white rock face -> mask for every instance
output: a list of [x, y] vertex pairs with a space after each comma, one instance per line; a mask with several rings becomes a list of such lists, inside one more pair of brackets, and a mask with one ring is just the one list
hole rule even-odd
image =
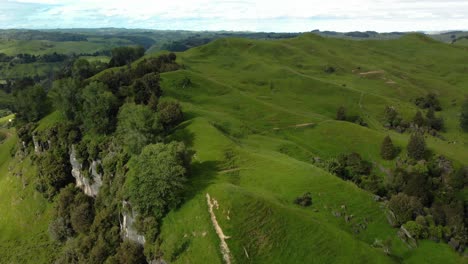
[[38, 154], [42, 152], [42, 149], [36, 137], [37, 136], [32, 136], [32, 138], [34, 146], [34, 150], [36, 154]]
[[82, 189], [85, 194], [92, 197], [96, 197], [98, 195], [100, 187], [102, 186], [102, 175], [97, 172], [97, 166], [102, 163], [100, 160], [93, 161], [88, 169], [90, 173], [92, 180], [91, 180], [84, 176], [82, 172], [83, 170], [83, 165], [77, 160], [76, 155], [76, 151], [73, 145], [70, 154], [70, 163], [72, 166], [72, 175], [76, 180], [76, 186]]
[[125, 201], [122, 202], [123, 206], [123, 210], [124, 209], [122, 213], [123, 221], [121, 222], [121, 226], [120, 226], [123, 237], [140, 244], [144, 245], [146, 240], [144, 236], [139, 234], [138, 233], [137, 231], [133, 226], [136, 216], [137, 218], [137, 213], [133, 210], [129, 202]]

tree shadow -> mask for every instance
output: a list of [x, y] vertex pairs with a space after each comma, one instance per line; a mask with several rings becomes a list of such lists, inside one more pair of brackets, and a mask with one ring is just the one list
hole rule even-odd
[[202, 162], [193, 162], [191, 168], [191, 172], [188, 181], [187, 185], [187, 189], [185, 193], [184, 202], [188, 201], [192, 199], [214, 181], [215, 178], [218, 173], [219, 165], [219, 161], [206, 161]]
[[192, 132], [186, 129], [192, 122], [193, 121], [189, 120], [179, 125], [173, 133], [168, 137], [168, 141], [177, 141], [184, 142], [185, 146], [189, 148], [193, 147], [194, 140], [196, 135]]

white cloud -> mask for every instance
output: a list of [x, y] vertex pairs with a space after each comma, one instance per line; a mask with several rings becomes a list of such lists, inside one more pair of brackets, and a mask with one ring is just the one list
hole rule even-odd
[[[86, 19], [97, 22], [96, 26], [108, 26], [117, 20], [120, 24], [115, 26], [147, 27], [154, 24], [163, 25], [170, 29], [170, 24], [179, 27], [174, 29], [203, 29], [204, 23], [212, 23], [205, 26], [217, 29], [238, 30], [242, 29], [257, 30], [261, 28], [271, 31], [295, 31], [311, 30], [316, 28], [334, 30], [373, 30], [382, 31], [413, 30], [425, 30], [454, 29], [468, 26], [468, 0], [428, 0], [424, 1], [408, 0], [361, 0], [347, 1], [289, 0], [285, 1], [269, 0], [166, 0], [30, 0], [6, 0], [10, 3], [17, 3], [19, 7], [26, 5], [37, 5], [44, 8], [27, 16], [31, 22], [40, 21], [40, 23], [31, 23], [32, 26], [61, 27], [66, 20], [68, 26], [80, 27]], [[24, 23], [19, 16], [16, 21], [10, 21], [12, 25]], [[266, 21], [270, 22], [272, 27], [267, 28]], [[192, 19], [191, 23], [182, 23], [188, 19]], [[199, 24], [194, 24], [193, 19], [199, 20]], [[218, 28], [221, 24], [224, 28]], [[0, 27], [4, 26], [3, 22]]]

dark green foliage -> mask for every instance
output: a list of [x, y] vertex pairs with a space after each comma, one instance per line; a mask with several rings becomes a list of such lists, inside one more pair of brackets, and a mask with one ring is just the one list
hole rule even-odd
[[83, 202], [85, 203], [80, 204], [73, 208], [72, 208], [70, 216], [71, 224], [74, 230], [78, 233], [84, 233], [88, 231], [90, 226], [91, 226], [94, 216], [94, 214], [93, 209], [91, 204], [87, 202]]
[[409, 157], [416, 160], [420, 160], [424, 158], [426, 153], [426, 144], [423, 136], [419, 133], [415, 133], [411, 135], [407, 148], [408, 153]]
[[365, 175], [361, 176], [360, 180], [359, 187], [364, 189], [370, 192], [380, 196], [384, 196], [388, 193], [383, 183], [383, 178], [373, 173], [369, 174], [371, 175]]
[[381, 147], [381, 157], [386, 160], [391, 160], [394, 158], [395, 158], [396, 153], [396, 149], [390, 137], [388, 136], [386, 136], [383, 141]]
[[164, 144], [160, 143], [146, 146], [139, 156], [132, 158], [129, 164], [129, 171], [126, 183], [126, 191], [132, 203], [142, 215], [149, 216], [161, 217], [169, 210], [176, 207], [182, 201], [182, 192], [185, 188], [187, 170], [190, 159], [186, 149], [183, 143], [172, 142], [169, 144]]
[[338, 108], [336, 115], [336, 120], [340, 120], [342, 121], [346, 120], [346, 109], [342, 106]]
[[17, 114], [16, 118], [28, 122], [33, 122], [37, 121], [49, 113], [51, 109], [51, 104], [46, 92], [43, 87], [39, 85], [34, 85], [36, 86], [26, 88], [17, 92], [15, 95], [15, 110]]
[[468, 186], [468, 167], [462, 167], [454, 173], [452, 173], [449, 179], [449, 185], [456, 190], [462, 190]]
[[335, 72], [336, 70], [335, 68], [331, 66], [327, 66], [327, 68], [326, 66], [324, 72], [330, 74]]
[[160, 230], [160, 225], [161, 223], [156, 219], [157, 218], [152, 216], [146, 217], [142, 217], [139, 215], [136, 220], [135, 224], [136, 228], [139, 233], [144, 234], [146, 240], [151, 242], [156, 241], [158, 234], [159, 236]]
[[343, 174], [338, 175], [344, 179], [349, 179], [355, 182], [359, 182], [362, 175], [369, 175], [372, 169], [372, 165], [367, 161], [363, 160], [358, 153], [353, 153], [346, 155], [340, 155], [338, 159], [339, 163], [343, 167]]
[[301, 196], [296, 198], [294, 201], [294, 203], [304, 207], [308, 207], [308, 206], [312, 205], [312, 199], [311, 194], [312, 193], [308, 192], [306, 193], [305, 193]]
[[137, 243], [126, 240], [119, 246], [117, 253], [113, 259], [115, 262], [113, 263], [124, 264], [143, 264], [147, 263], [146, 259], [143, 253], [143, 247]]
[[465, 100], [462, 105], [460, 119], [460, 126], [464, 132], [468, 132], [468, 99], [465, 99]]
[[372, 170], [372, 164], [369, 162], [362, 159], [358, 153], [352, 153], [347, 155], [342, 154], [338, 158], [329, 160], [325, 166], [328, 171], [336, 175], [341, 178], [346, 180], [350, 180], [358, 184], [360, 184], [363, 176], [370, 175]]
[[74, 232], [70, 225], [69, 221], [61, 217], [59, 217], [55, 219], [49, 224], [49, 235], [50, 235], [52, 239], [60, 242], [64, 242], [70, 237], [74, 234]]
[[432, 198], [431, 192], [431, 188], [429, 180], [427, 173], [414, 171], [414, 172], [408, 174], [406, 179], [406, 183], [403, 188], [404, 193], [410, 196], [418, 197], [423, 205], [430, 205]]
[[25, 143], [26, 147], [27, 146], [32, 144], [32, 138], [33, 132], [37, 125], [34, 123], [25, 123], [27, 124], [17, 125], [17, 134], [20, 140]]
[[164, 54], [159, 56], [155, 58], [146, 58], [138, 63], [133, 71], [135, 78], [141, 77], [149, 73], [160, 73], [177, 70], [179, 67], [175, 61], [175, 54], [169, 55]]
[[[126, 86], [130, 85], [132, 81], [132, 77], [130, 72], [126, 70], [122, 69], [118, 70], [110, 71], [105, 72], [98, 77], [99, 81], [107, 85], [107, 86], [111, 92], [115, 94], [120, 93], [119, 89], [124, 86]], [[123, 92], [121, 96], [122, 96], [126, 95]]]
[[388, 203], [389, 208], [395, 215], [396, 220], [399, 225], [403, 224], [413, 219], [422, 212], [422, 205], [416, 197], [412, 197], [407, 195], [403, 193], [396, 194], [398, 195], [393, 195]]
[[73, 63], [72, 72], [72, 76], [76, 79], [83, 80], [88, 78], [92, 76], [93, 72], [90, 63], [85, 59], [78, 59]]
[[183, 114], [182, 109], [179, 103], [178, 102], [170, 101], [163, 101], [158, 104], [158, 117], [165, 130], [167, 131], [173, 128], [183, 121]]
[[[180, 85], [182, 88], [191, 87], [193, 83], [192, 82], [190, 78], [186, 76], [185, 76], [180, 83]], [[272, 85], [272, 83], [269, 84]]]
[[66, 117], [70, 120], [76, 120], [80, 113], [82, 103], [80, 95], [82, 90], [79, 83], [74, 79], [69, 78], [65, 79], [58, 80], [53, 83], [53, 87], [50, 93], [53, 99], [53, 103], [56, 109], [64, 113]]
[[432, 93], [430, 93], [425, 96], [426, 97], [420, 97], [415, 99], [415, 103], [419, 108], [424, 109], [432, 108], [433, 109], [436, 111], [441, 111], [442, 109], [439, 101], [436, 94]]
[[124, 104], [120, 109], [118, 116], [118, 123], [116, 133], [121, 143], [128, 152], [132, 154], [139, 154], [142, 148], [147, 145], [161, 140], [163, 130], [162, 126], [159, 122], [156, 113], [151, 110], [148, 106], [131, 104]]
[[422, 111], [417, 111], [413, 119], [413, 124], [414, 124], [419, 127], [421, 127], [425, 126], [425, 122], [426, 123], [424, 118], [421, 112]]
[[82, 233], [86, 233], [89, 229], [92, 223], [93, 223], [94, 215], [93, 199], [87, 196], [70, 184], [61, 190], [57, 197], [54, 212], [55, 219], [52, 223], [49, 229], [60, 227], [64, 230], [70, 230], [72, 227], [72, 232], [67, 234], [69, 235], [75, 232]]
[[409, 124], [402, 119], [399, 114], [397, 110], [392, 106], [386, 106], [385, 110], [384, 111], [384, 126], [387, 128], [396, 130], [396, 131], [401, 133], [405, 131], [408, 128]]
[[117, 67], [121, 66], [126, 65], [140, 58], [144, 55], [145, 51], [144, 47], [138, 46], [136, 47], [118, 47], [113, 49], [112, 52], [112, 57], [109, 63], [110, 68], [111, 67]]
[[136, 80], [132, 86], [132, 94], [134, 98], [135, 103], [140, 104], [148, 104], [152, 96], [158, 98], [162, 95], [162, 91], [159, 83], [160, 79], [159, 74], [155, 73], [149, 73], [141, 78]]
[[442, 117], [436, 117], [435, 115], [435, 111], [432, 109], [434, 108], [429, 108], [428, 112], [426, 114], [427, 126], [432, 129], [439, 131], [443, 130], [444, 126], [444, 121]]
[[49, 225], [49, 233], [51, 237], [55, 240], [62, 242], [74, 235], [74, 231], [71, 225], [70, 212], [74, 206], [75, 197], [78, 191], [71, 183], [65, 187], [61, 189], [55, 200], [54, 212], [54, 219]]
[[7, 138], [7, 135], [3, 132], [0, 131], [0, 143], [3, 143], [1, 142]]
[[397, 111], [394, 107], [392, 107], [386, 106], [385, 110], [384, 111], [385, 116], [385, 120], [389, 125], [390, 127], [394, 127], [398, 126], [401, 120]]
[[342, 106], [340, 106], [337, 111], [336, 116], [336, 120], [345, 121], [358, 124], [359, 125], [363, 126], [367, 126], [367, 124], [360, 116], [356, 115], [347, 115], [346, 108], [345, 108]]
[[69, 161], [69, 157], [67, 149], [59, 146], [43, 153], [42, 155], [38, 156], [37, 162], [38, 166], [38, 175], [36, 181], [36, 189], [43, 194], [46, 198], [50, 199], [58, 193], [60, 189], [64, 187], [73, 181], [73, 177], [71, 175], [71, 169]]
[[107, 88], [105, 84], [97, 82], [93, 82], [84, 88], [82, 93], [83, 99], [83, 103], [82, 118], [85, 129], [93, 133], [108, 133], [114, 130], [116, 118], [118, 110], [118, 103], [117, 99]]
[[168, 57], [170, 61], [175, 62], [176, 58], [177, 58], [175, 53], [173, 52], [172, 52], [168, 54]]

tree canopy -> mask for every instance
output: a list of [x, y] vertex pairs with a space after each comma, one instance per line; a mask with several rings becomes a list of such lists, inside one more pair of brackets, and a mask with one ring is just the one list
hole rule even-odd
[[83, 89], [83, 103], [82, 118], [85, 129], [95, 133], [105, 133], [112, 132], [115, 125], [115, 121], [118, 110], [118, 100], [107, 88], [105, 84], [98, 82], [92, 82]]
[[157, 217], [161, 217], [169, 210], [177, 206], [182, 201], [182, 192], [185, 188], [185, 183], [187, 179], [187, 170], [190, 158], [184, 144], [176, 142], [172, 142], [168, 144], [160, 143], [146, 146], [142, 151], [140, 155], [132, 158], [129, 164], [129, 171], [126, 182], [126, 192], [132, 204], [136, 207], [138, 211], [144, 215], [152, 215]]
[[156, 113], [151, 110], [148, 106], [142, 105], [137, 105], [133, 103], [128, 103], [123, 105], [120, 109], [118, 116], [117, 134], [120, 141], [125, 147], [128, 152], [132, 154], [139, 154], [142, 148], [148, 144], [158, 142], [161, 138], [162, 130], [162, 126], [159, 122]]

